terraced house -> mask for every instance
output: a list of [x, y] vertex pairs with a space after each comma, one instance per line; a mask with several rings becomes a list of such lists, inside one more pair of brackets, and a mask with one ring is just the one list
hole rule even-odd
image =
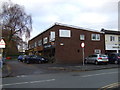
[[106, 54], [113, 53], [120, 53], [120, 31], [107, 30], [103, 29], [100, 31], [104, 32], [105, 36], [105, 50]]
[[78, 27], [67, 25], [57, 23], [45, 31], [41, 33], [32, 39], [28, 42], [29, 46], [28, 54], [38, 54], [43, 56], [46, 57], [54, 58], [54, 62], [59, 63], [82, 63], [83, 55], [81, 44], [82, 43], [84, 42], [85, 44], [84, 51], [85, 49], [85, 57], [92, 54], [97, 53], [105, 53], [104, 48], [105, 50], [104, 43], [104, 34], [100, 32], [87, 29], [85, 29]]

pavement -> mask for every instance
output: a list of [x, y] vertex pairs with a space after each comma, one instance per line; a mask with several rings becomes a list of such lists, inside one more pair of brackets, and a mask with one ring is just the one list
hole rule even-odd
[[[40, 70], [46, 71], [43, 73], [50, 73], [55, 72], [53, 73], [57, 72], [55, 73], [62, 72], [69, 72], [73, 71], [77, 72], [78, 71], [79, 72], [84, 71], [99, 70], [104, 69], [119, 68], [119, 65], [114, 64], [102, 65], [87, 64], [84, 65], [84, 66], [81, 64], [43, 64], [39, 65], [36, 65], [39, 67], [35, 68], [34, 67], [35, 67], [35, 65], [33, 66], [34, 70], [39, 69], [40, 69], [38, 72], [40, 75], [39, 71], [40, 73]], [[13, 67], [13, 62], [12, 65], [10, 61], [8, 62], [3, 66], [2, 71], [2, 78], [4, 78], [14, 76], [20, 75], [20, 73], [15, 72], [19, 70], [14, 71], [13, 69], [15, 69], [15, 67]], [[31, 66], [33, 65], [31, 65], [28, 71], [30, 73], [27, 73], [27, 70], [23, 70], [25, 71], [21, 74], [25, 73], [30, 74], [31, 74], [30, 71], [32, 72], [34, 71], [30, 69], [32, 68]], [[23, 65], [27, 67], [28, 64], [26, 65], [27, 64]], [[13, 75], [14, 72], [16, 75]], [[18, 63], [17, 60], [16, 62]]]

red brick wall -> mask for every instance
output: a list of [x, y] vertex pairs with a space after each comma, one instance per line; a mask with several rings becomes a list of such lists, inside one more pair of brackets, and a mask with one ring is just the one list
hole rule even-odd
[[[92, 41], [91, 38], [91, 34], [95, 33], [99, 34], [101, 33], [87, 31], [83, 30], [79, 30], [71, 28], [61, 27], [59, 28], [71, 30], [71, 34], [72, 34], [70, 38], [66, 38], [56, 37], [58, 38], [56, 42], [56, 59], [58, 63], [81, 63], [83, 59], [82, 56], [83, 58], [83, 51], [82, 53], [81, 43], [84, 42], [85, 44], [85, 57], [89, 55], [94, 53], [94, 49], [101, 49], [103, 54], [104, 52], [104, 36], [102, 33], [100, 38], [102, 39], [99, 41]], [[85, 36], [85, 40], [83, 41], [80, 40], [80, 34], [84, 34]], [[65, 44], [62, 46], [59, 44], [61, 43]]]
[[[85, 44], [85, 57], [89, 55], [94, 53], [94, 49], [101, 49], [103, 54], [104, 52], [104, 35], [98, 32], [94, 32], [86, 30], [78, 29], [70, 27], [58, 25], [55, 25], [39, 35], [30, 41], [29, 40], [29, 44], [34, 43], [34, 42], [39, 40], [45, 37], [49, 37], [48, 38], [49, 41], [50, 31], [55, 31], [55, 58], [57, 63], [81, 63], [83, 58], [82, 57], [83, 55], [81, 46], [80, 46], [82, 42], [86, 43]], [[69, 38], [64, 38], [59, 37], [59, 29], [71, 30], [71, 37]], [[100, 38], [102, 39], [99, 41], [92, 41], [91, 38], [91, 34], [94, 34], [92, 33], [101, 34]], [[84, 34], [85, 35], [85, 39], [86, 40], [82, 41], [80, 39], [80, 34]], [[61, 43], [65, 44], [61, 46], [60, 43]]]

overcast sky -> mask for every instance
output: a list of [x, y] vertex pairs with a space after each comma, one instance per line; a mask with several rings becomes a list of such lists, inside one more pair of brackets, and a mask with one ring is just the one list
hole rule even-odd
[[[51, 26], [56, 22], [64, 24], [72, 25], [85, 28], [89, 28], [91, 29], [100, 31], [102, 27], [103, 28], [110, 30], [118, 30], [118, 1], [120, 0], [10, 0], [13, 2], [24, 6], [27, 13], [31, 15], [33, 20], [33, 30], [31, 34], [31, 38], [32, 38], [37, 35], [43, 31], [47, 29]], [[2, 0], [4, 1], [6, 0]]]

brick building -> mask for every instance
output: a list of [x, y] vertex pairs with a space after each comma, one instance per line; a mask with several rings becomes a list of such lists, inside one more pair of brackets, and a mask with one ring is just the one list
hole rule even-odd
[[100, 31], [104, 32], [105, 36], [105, 50], [106, 54], [113, 53], [120, 53], [120, 31], [107, 30], [103, 29]]
[[28, 42], [29, 48], [28, 53], [31, 54], [37, 54], [41, 55], [45, 57], [54, 57], [56, 63], [82, 63], [83, 55], [82, 49], [81, 47], [81, 43], [84, 42], [85, 44], [85, 49], [84, 47], [85, 53], [85, 57], [91, 54], [98, 53], [104, 53], [104, 48], [105, 50], [104, 43], [104, 34], [100, 32], [96, 31], [88, 30], [89, 29], [84, 29], [77, 27], [71, 26], [60, 24], [57, 23], [45, 31], [35, 37]]

